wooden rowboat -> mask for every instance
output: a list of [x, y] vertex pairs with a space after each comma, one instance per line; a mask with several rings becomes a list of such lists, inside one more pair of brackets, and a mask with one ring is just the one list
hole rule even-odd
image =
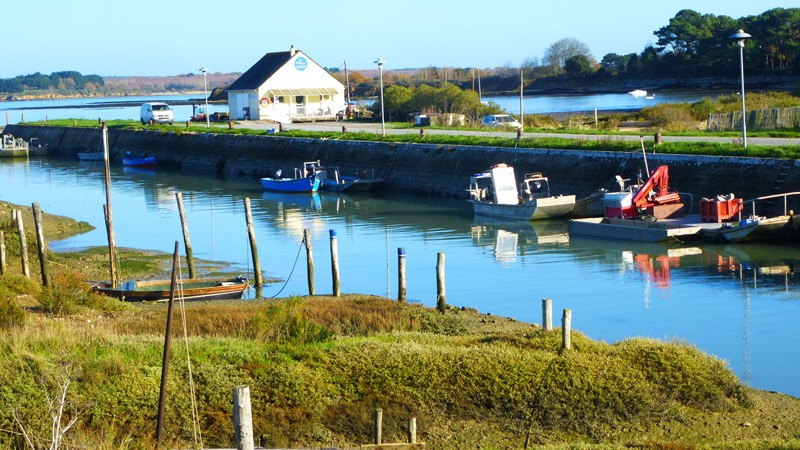
[[[199, 278], [180, 281], [176, 286], [175, 297], [187, 300], [210, 300], [241, 299], [248, 284], [247, 278], [242, 277], [223, 279]], [[95, 292], [129, 302], [150, 301], [169, 301], [171, 280], [139, 280], [137, 281], [129, 281], [121, 284], [116, 288], [112, 288], [110, 284], [105, 282], [96, 283], [91, 287]]]

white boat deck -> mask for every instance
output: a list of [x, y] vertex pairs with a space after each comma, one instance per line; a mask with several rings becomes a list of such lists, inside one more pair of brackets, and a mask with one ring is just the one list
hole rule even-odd
[[700, 215], [692, 214], [681, 218], [667, 219], [662, 219], [651, 221], [636, 219], [606, 218], [590, 218], [570, 220], [569, 227], [570, 234], [597, 237], [638, 241], [645, 242], [655, 242], [673, 239], [679, 240], [688, 239], [708, 233], [714, 233], [722, 227], [723, 223], [701, 221]]

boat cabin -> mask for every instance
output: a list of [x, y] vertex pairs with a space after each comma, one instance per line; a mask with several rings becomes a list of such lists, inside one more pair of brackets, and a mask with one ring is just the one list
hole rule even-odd
[[505, 164], [499, 164], [486, 171], [472, 176], [470, 182], [470, 186], [468, 190], [471, 200], [486, 202], [492, 202], [496, 204], [516, 205], [520, 203], [518, 191], [513, 167], [510, 167]]
[[520, 189], [523, 199], [527, 200], [531, 200], [535, 198], [542, 198], [551, 196], [549, 185], [549, 180], [540, 173], [536, 172], [537, 173], [531, 173], [525, 174], [524, 180], [520, 185]]

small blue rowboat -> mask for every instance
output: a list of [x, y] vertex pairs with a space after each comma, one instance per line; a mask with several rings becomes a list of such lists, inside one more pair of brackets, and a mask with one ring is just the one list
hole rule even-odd
[[154, 156], [136, 157], [128, 152], [123, 156], [123, 165], [131, 167], [156, 167], [156, 159]]
[[320, 188], [320, 180], [316, 175], [304, 178], [262, 178], [261, 181], [263, 188], [271, 191], [282, 192], [301, 192], [314, 193]]

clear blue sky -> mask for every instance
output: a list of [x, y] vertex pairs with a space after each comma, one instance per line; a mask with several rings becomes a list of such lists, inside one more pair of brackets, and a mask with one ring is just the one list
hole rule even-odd
[[0, 77], [69, 70], [104, 76], [165, 76], [196, 72], [203, 64], [212, 72], [243, 72], [267, 52], [287, 50], [292, 43], [324, 67], [340, 67], [346, 60], [349, 70], [374, 69], [373, 61], [382, 56], [387, 70], [433, 66], [491, 68], [509, 65], [518, 68], [526, 58], [542, 57], [545, 49], [556, 40], [571, 37], [587, 44], [598, 61], [604, 54], [640, 52], [649, 43], [655, 43], [654, 31], [663, 26], [682, 8], [736, 18], [758, 14], [775, 7], [799, 7], [797, 0], [741, 0], [643, 1], [621, 0], [413, 0], [397, 1], [375, 0], [214, 0], [156, 0], [128, 1], [90, 0], [5, 0], [0, 10], [4, 40]]

